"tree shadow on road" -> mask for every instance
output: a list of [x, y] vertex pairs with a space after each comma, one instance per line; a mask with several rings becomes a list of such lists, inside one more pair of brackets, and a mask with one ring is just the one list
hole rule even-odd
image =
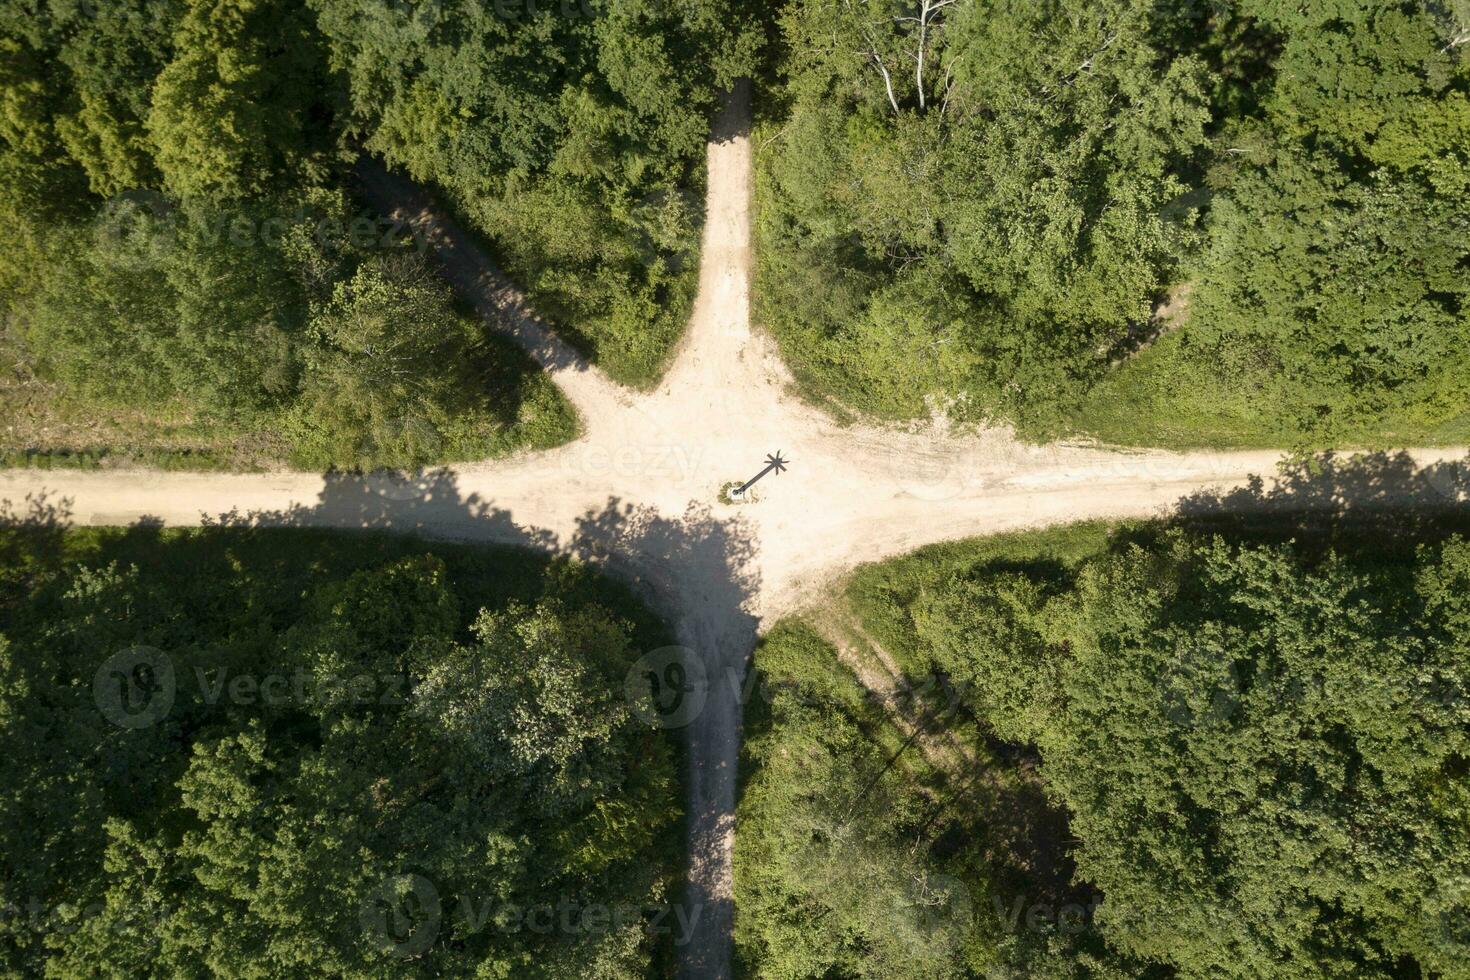
[[696, 918], [690, 941], [676, 952], [680, 977], [726, 976], [734, 914], [729, 863], [745, 681], [759, 623], [749, 606], [760, 584], [753, 566], [754, 542], [745, 521], [715, 518], [708, 506], [692, 505], [679, 517], [666, 517], [649, 508], [610, 499], [605, 506], [580, 517], [570, 551], [579, 558], [603, 564], [631, 581], [650, 604], [670, 620], [681, 645], [690, 648], [704, 668], [709, 700], [685, 730], [687, 754], [688, 837], [691, 873], [679, 902]]
[[1167, 526], [1256, 540], [1294, 539], [1310, 547], [1343, 546], [1373, 542], [1376, 547], [1412, 546], [1422, 541], [1470, 528], [1470, 457], [1419, 466], [1407, 452], [1376, 452], [1348, 455], [1329, 452], [1285, 461], [1274, 480], [1253, 475], [1245, 486], [1226, 491], [1200, 491], [1181, 499]]
[[704, 666], [709, 686], [706, 707], [685, 729], [690, 877], [679, 901], [693, 926], [690, 942], [674, 952], [684, 976], [715, 976], [724, 973], [734, 912], [729, 890], [728, 845], [734, 817], [734, 795], [744, 681], [759, 622], [750, 607], [760, 583], [753, 564], [755, 544], [744, 520], [716, 518], [708, 506], [692, 505], [682, 515], [670, 516], [614, 498], [580, 516], [570, 540], [561, 541], [555, 533], [517, 523], [512, 512], [474, 495], [462, 495], [454, 472], [440, 469], [405, 478], [387, 474], [328, 473], [318, 501], [274, 511], [233, 511], [207, 519], [208, 524], [233, 528], [322, 527], [397, 532], [466, 541], [516, 545], [575, 558], [602, 569], [623, 582], [670, 624], [681, 645], [690, 648]]
[[517, 545], [553, 551], [557, 543], [553, 533], [516, 524], [506, 509], [494, 507], [476, 494], [462, 495], [454, 472], [442, 468], [406, 475], [386, 471], [370, 473], [331, 471], [325, 474], [323, 487], [315, 503], [300, 503], [278, 510], [231, 511], [203, 518], [206, 526], [270, 528], [307, 527], [387, 531], [452, 539]]
[[720, 104], [712, 120], [710, 141], [717, 144], [723, 144], [733, 139], [749, 135], [752, 123], [752, 84], [749, 78], [737, 80], [731, 88], [721, 96]]

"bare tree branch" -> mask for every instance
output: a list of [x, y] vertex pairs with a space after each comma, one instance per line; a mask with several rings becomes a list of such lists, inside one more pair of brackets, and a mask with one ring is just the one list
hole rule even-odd
[[955, 0], [922, 0], [918, 19], [919, 27], [919, 34], [916, 58], [916, 84], [918, 92], [919, 107], [922, 112], [926, 107], [926, 100], [924, 80], [924, 63], [928, 38], [928, 29], [932, 16], [940, 10], [957, 1]]
[[868, 53], [881, 74], [883, 78], [888, 99], [896, 115], [900, 112], [894, 91], [891, 76], [879, 53], [877, 43], [866, 23], [862, 21], [854, 8], [852, 0], [844, 0], [845, 4], [857, 23], [868, 45]]

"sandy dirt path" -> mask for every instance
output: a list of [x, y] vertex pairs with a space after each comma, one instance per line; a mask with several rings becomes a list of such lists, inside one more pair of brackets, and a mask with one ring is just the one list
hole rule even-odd
[[[743, 672], [761, 627], [807, 603], [846, 569], [942, 540], [1083, 518], [1158, 515], [1203, 490], [1238, 486], [1275, 473], [1280, 453], [1120, 453], [1082, 446], [1021, 444], [1002, 429], [955, 435], [937, 427], [841, 427], [788, 393], [789, 376], [768, 339], [750, 330], [750, 154], [747, 93], [736, 92], [718, 121], [708, 150], [709, 198], [697, 303], [676, 360], [656, 391], [638, 395], [614, 385], [548, 333], [469, 241], [402, 182], [380, 174], [376, 190], [418, 222], [433, 225], [430, 240], [448, 275], [492, 323], [519, 338], [562, 386], [584, 418], [583, 437], [554, 451], [439, 470], [409, 478], [301, 473], [245, 475], [125, 471], [79, 472], [16, 470], [0, 472], [0, 497], [23, 509], [25, 497], [61, 505], [76, 524], [121, 525], [148, 518], [173, 526], [222, 521], [398, 530], [464, 540], [518, 543], [598, 560], [635, 583], [675, 625], [680, 641], [704, 660], [711, 683], [707, 706], [689, 726], [690, 902], [698, 905], [693, 939], [678, 951], [683, 976], [728, 977], [734, 909], [731, 874]], [[1384, 458], [1367, 482], [1338, 479], [1327, 491], [1293, 482], [1282, 493], [1329, 506], [1356, 497], [1464, 501], [1462, 450], [1435, 450]], [[747, 504], [718, 504], [720, 485], [752, 476], [776, 449], [792, 460], [787, 473], [765, 477]]]

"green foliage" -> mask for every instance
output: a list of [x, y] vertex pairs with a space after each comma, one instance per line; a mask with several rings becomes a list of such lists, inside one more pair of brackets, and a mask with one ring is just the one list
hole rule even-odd
[[172, 58], [174, 33], [183, 17], [184, 5], [176, 0], [120, 0], [116, 3], [85, 5], [70, 12], [59, 26], [66, 32], [56, 58], [68, 70], [74, 99], [54, 123], [67, 154], [85, 171], [93, 194], [109, 197], [136, 187], [155, 186], [159, 178], [147, 126], [155, 79]]
[[553, 386], [535, 373], [508, 340], [486, 338], [482, 323], [458, 313], [424, 264], [411, 256], [378, 256], [361, 265], [350, 280], [336, 282], [331, 297], [317, 307], [307, 328], [311, 342], [305, 350], [301, 400], [291, 408], [287, 426], [293, 434], [298, 458], [310, 465], [327, 465], [344, 457], [370, 465], [421, 464], [444, 458], [469, 459], [502, 454], [524, 445], [548, 445], [568, 435], [575, 421]]
[[[623, 697], [621, 681], [640, 650], [665, 641], [652, 618], [624, 594], [584, 570], [505, 550], [434, 549], [405, 540], [302, 532], [54, 532], [0, 528], [6, 635], [0, 638], [0, 726], [7, 790], [0, 798], [5, 867], [0, 960], [15, 974], [272, 975], [645, 976], [653, 953], [637, 909], [666, 899], [678, 820], [676, 769], [669, 736], [640, 723]], [[168, 708], [146, 725], [121, 729], [100, 710], [111, 656], [141, 644], [163, 652], [173, 675], [152, 674], [153, 697], [172, 689]], [[548, 930], [507, 912], [545, 906], [555, 910]], [[635, 910], [614, 924], [597, 909]], [[118, 703], [146, 713], [154, 701]]]
[[1281, 15], [1268, 5], [1259, 15], [1285, 38], [1262, 118], [1242, 120], [1223, 135], [1240, 159], [1223, 162], [1211, 178], [1223, 193], [1212, 215], [1212, 248], [1203, 256], [1199, 291], [1191, 319], [1188, 355], [1236, 365], [1241, 374], [1219, 378], [1220, 388], [1249, 381], [1252, 373], [1267, 372], [1287, 399], [1278, 407], [1297, 429], [1323, 439], [1354, 433], [1416, 405], [1435, 405], [1439, 414], [1466, 410], [1464, 376], [1470, 329], [1465, 263], [1470, 260], [1470, 142], [1470, 71], [1444, 44], [1427, 12], [1365, 2], [1328, 15]]
[[1001, 738], [1034, 745], [1050, 795], [1067, 808], [1077, 876], [1103, 892], [1091, 930], [1130, 960], [1190, 976], [1461, 976], [1470, 960], [1462, 913], [1470, 845], [1464, 760], [1470, 719], [1469, 635], [1463, 608], [1470, 544], [1436, 525], [1414, 531], [1391, 520], [1363, 527], [1258, 520], [1214, 533], [1150, 523], [1109, 529], [1096, 524], [946, 546], [861, 572], [852, 593], [909, 677], [945, 677]]
[[953, 977], [994, 976], [1119, 978], [1139, 974], [1080, 928], [1088, 897], [1072, 892], [1062, 878], [1010, 851], [1012, 825], [1052, 824], [1056, 817], [1033, 783], [996, 769], [968, 787], [946, 784], [925, 768], [917, 750], [887, 724], [882, 710], [837, 661], [835, 651], [802, 625], [784, 622], [771, 632], [756, 651], [759, 691], [747, 706], [736, 856], [737, 952], [744, 970], [756, 977]]
[[[1218, 4], [956, 2], [942, 5], [861, 0], [792, 0], [783, 17], [787, 74], [758, 158], [759, 309], [810, 391], [883, 416], [918, 416], [937, 399], [959, 417], [1002, 417], [1035, 437], [1080, 429], [1118, 443], [1171, 445], [1457, 439], [1470, 423], [1467, 244], [1470, 239], [1470, 69], [1463, 37], [1470, 19], [1460, 7], [1355, 1], [1299, 9], [1250, 0]], [[1150, 309], [1172, 285], [1187, 299], [1169, 322], [1150, 319]], [[1124, 357], [1182, 323], [1157, 356]]]
[[673, 4], [640, 0], [588, 3], [483, 3], [460, 0], [414, 4], [366, 0], [312, 0], [335, 67], [346, 79], [351, 125], [369, 148], [416, 177], [442, 186], [473, 225], [489, 238], [511, 274], [528, 288], [535, 304], [619, 381], [651, 384], [691, 308], [703, 194], [702, 157], [717, 89], [753, 69], [761, 26], [731, 0], [710, 0]]
[[169, 401], [221, 419], [236, 430], [269, 427], [281, 430], [291, 462], [303, 466], [416, 466], [443, 460], [478, 458], [563, 441], [575, 427], [571, 410], [524, 354], [455, 308], [448, 293], [407, 241], [397, 241], [390, 226], [353, 213], [342, 195], [318, 193], [292, 207], [289, 200], [206, 220], [172, 208], [158, 195], [125, 196], [106, 207], [90, 227], [63, 227], [49, 237], [49, 274], [14, 312], [14, 320], [41, 376], [55, 379], [103, 411]]
[[1408, 956], [1432, 974], [1463, 968], [1470, 954], [1448, 915], [1467, 872], [1466, 784], [1462, 773], [1470, 679], [1464, 657], [1470, 638], [1448, 612], [1458, 608], [1470, 551], [1460, 538], [1425, 550], [1405, 567], [1387, 568], [1330, 555], [1316, 565], [1288, 546], [1234, 548], [1222, 541], [1175, 537], [1148, 551], [1135, 548], [1089, 566], [1056, 612], [1058, 641], [1071, 641], [1058, 692], [1065, 705], [1036, 736], [1052, 785], [1074, 812], [1079, 871], [1108, 895], [1100, 914], [1109, 940], [1137, 956], [1176, 964], [1188, 974], [1242, 976], [1396, 975], [1399, 959]]
[[272, 187], [286, 174], [301, 174], [310, 157], [311, 142], [328, 143], [330, 134], [307, 124], [325, 85], [320, 44], [305, 10], [294, 0], [191, 0], [173, 39], [174, 56], [155, 79], [146, 126], [155, 145], [155, 160], [169, 192], [182, 200], [207, 202], [255, 196]]
[[[1201, 150], [1208, 115], [1202, 63], [1156, 44], [1153, 5], [1116, 1], [1082, 11], [1060, 2], [940, 5], [929, 15], [902, 16], [897, 4], [812, 0], [790, 4], [782, 22], [790, 52], [790, 117], [760, 161], [761, 312], [809, 381], [864, 409], [897, 416], [920, 412], [926, 396], [968, 399], [971, 414], [1037, 417], [1078, 394], [1106, 363], [1099, 360], [1143, 315], [1183, 246], [1193, 240], [1190, 208], [1165, 209], [1185, 188], [1178, 173]], [[820, 279], [828, 283], [819, 300], [799, 298]], [[818, 303], [837, 293], [824, 315]]]
[[759, 647], [754, 667], [762, 677], [765, 715], [747, 732], [742, 769], [745, 773], [737, 845], [737, 946], [753, 976], [959, 977], [974, 902], [967, 885], [949, 876], [908, 841], [925, 824], [924, 800], [894, 776], [883, 778], [888, 752], [864, 731], [875, 718], [860, 686], [837, 665], [832, 649], [804, 629], [789, 626], [776, 629]]
[[[13, 230], [13, 247], [0, 264], [1, 346], [28, 398], [41, 398], [53, 424], [27, 425], [4, 450], [71, 458], [80, 453], [219, 454], [246, 436], [252, 462], [324, 466], [412, 465], [493, 455], [562, 442], [574, 429], [569, 409], [521, 356], [452, 309], [445, 294], [402, 261], [362, 243], [322, 242], [301, 209], [339, 224], [355, 217], [349, 161], [365, 149], [441, 187], [572, 340], [624, 382], [653, 382], [693, 304], [702, 204], [702, 156], [718, 89], [753, 69], [764, 32], [741, 0], [542, 4], [375, 0], [126, 0], [113, 4], [5, 0], [0, 5], [0, 215]], [[62, 435], [100, 417], [154, 430], [135, 447]]]

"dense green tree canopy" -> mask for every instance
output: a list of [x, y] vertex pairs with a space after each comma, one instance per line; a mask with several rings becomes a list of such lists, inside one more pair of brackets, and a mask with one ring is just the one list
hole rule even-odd
[[1282, 44], [1260, 112], [1225, 125], [1221, 158], [1209, 181], [1221, 189], [1187, 340], [1234, 371], [1221, 381], [1238, 383], [1263, 361], [1278, 375], [1300, 428], [1332, 435], [1361, 426], [1361, 420], [1440, 400], [1465, 407], [1465, 353], [1470, 347], [1470, 95], [1470, 69], [1456, 47], [1448, 45], [1436, 17], [1412, 5], [1364, 3], [1292, 10], [1277, 4], [1242, 4]]
[[718, 90], [752, 69], [763, 29], [738, 0], [550, 0], [430, 0], [400, 3], [381, 0], [311, 0], [330, 46], [332, 64], [344, 76], [351, 129], [372, 150], [419, 179], [439, 184], [492, 242], [543, 310], [620, 381], [649, 384], [691, 307], [702, 198], [701, 161]]
[[[938, 2], [917, 4], [808, 0], [789, 5], [783, 21], [790, 52], [790, 117], [765, 158], [762, 230], [768, 250], [762, 277], [764, 311], [801, 365], [868, 409], [912, 414], [926, 395], [973, 395], [981, 412], [1053, 400], [1142, 317], [1182, 245], [1191, 240], [1190, 209], [1164, 209], [1186, 189], [1178, 173], [1201, 150], [1209, 114], [1202, 61], [1161, 48], [1155, 5], [1122, 0], [1103, 4]], [[800, 302], [815, 278], [831, 280], [824, 292]], [[820, 313], [832, 290], [842, 298]]]
[[[1297, 8], [1247, 0], [1215, 4], [978, 0], [791, 0], [782, 16], [784, 78], [759, 144], [760, 311], [812, 392], [889, 416], [923, 414], [932, 400], [956, 400], [953, 415], [1007, 418], [1036, 433], [1107, 418], [1110, 438], [1158, 439], [1168, 426], [1149, 418], [1128, 426], [1127, 412], [1183, 416], [1206, 436], [1209, 416], [1226, 416], [1233, 432], [1324, 440], [1406, 426], [1425, 428], [1466, 412], [1467, 289], [1470, 71], [1464, 38], [1470, 15], [1460, 7], [1362, 0]], [[1125, 357], [1166, 327], [1185, 324], [1160, 354], [1138, 366]], [[1150, 311], [1171, 295], [1169, 320], [1154, 321]], [[1100, 403], [1085, 404], [1097, 384], [1114, 379]]]
[[1078, 875], [1103, 890], [1099, 925], [1109, 944], [1141, 960], [1173, 965], [1185, 976], [1397, 976], [1408, 961], [1430, 975], [1461, 976], [1470, 958], [1463, 913], [1470, 862], [1470, 786], [1463, 766], [1470, 740], [1470, 623], [1466, 606], [1470, 545], [1457, 537], [1390, 561], [1355, 551], [1315, 555], [1294, 545], [1246, 544], [1177, 532], [1149, 545], [1133, 545], [1084, 563], [1071, 578], [981, 569], [936, 588], [916, 607], [918, 633], [939, 668], [974, 693], [976, 710], [1005, 738], [1037, 745], [1046, 782], [1070, 811]]
[[[1470, 744], [1470, 547], [1461, 517], [1416, 522], [1411, 515], [1375, 514], [1366, 524], [1317, 515], [1277, 520], [1079, 525], [942, 545], [858, 572], [845, 597], [863, 615], [863, 629], [842, 655], [798, 623], [776, 628], [755, 654], [759, 680], [748, 703], [737, 860], [737, 949], [754, 976], [1463, 977], [1470, 965], [1466, 883], [1470, 880], [1470, 782], [1465, 761]], [[968, 746], [977, 763], [962, 772], [935, 773], [932, 756], [888, 722], [894, 714], [929, 720], [932, 743]], [[897, 703], [868, 695], [850, 670], [875, 642], [908, 683]]]
[[[250, 437], [297, 465], [410, 465], [554, 444], [573, 430], [567, 410], [529, 365], [455, 312], [439, 288], [369, 288], [367, 277], [402, 279], [398, 243], [383, 227], [346, 250], [311, 225], [324, 217], [339, 229], [360, 218], [353, 158], [370, 152], [443, 191], [562, 330], [621, 381], [652, 383], [692, 305], [702, 199], [702, 156], [718, 89], [753, 67], [764, 26], [732, 0], [542, 3], [466, 0], [122, 0], [115, 4], [5, 0], [0, 5], [0, 170], [6, 189], [0, 203], [16, 243], [0, 266], [4, 351], [52, 407], [78, 415], [155, 417], [165, 439], [182, 416], [207, 444]], [[424, 376], [384, 387], [374, 359], [350, 356], [343, 329], [376, 320], [381, 329], [413, 328], [395, 347], [416, 353], [398, 367]]]
[[51, 534], [12, 527], [3, 534], [5, 635], [0, 641], [0, 738], [7, 789], [0, 800], [5, 866], [0, 958], [16, 974], [261, 975], [645, 976], [656, 945], [645, 911], [664, 903], [679, 810], [670, 737], [638, 720], [622, 682], [641, 644], [658, 641], [649, 617], [618, 592], [571, 568], [542, 571], [524, 555], [428, 554], [411, 543], [282, 532]]
[[805, 628], [788, 624], [774, 630], [760, 645], [753, 665], [760, 679], [747, 706], [739, 833], [736, 844], [736, 947], [742, 968], [757, 977], [949, 978], [1009, 976], [1057, 980], [1138, 977], [1138, 965], [1106, 949], [1087, 923], [1093, 896], [1070, 885], [1061, 869], [1048, 868], [1009, 828], [1037, 837], [1059, 819], [1030, 777], [994, 766], [962, 785], [937, 780], [913, 745], [884, 723], [881, 707], [836, 659], [834, 650]]
[[332, 134], [325, 127], [312, 125], [311, 115], [326, 90], [321, 44], [308, 14], [296, 0], [192, 0], [173, 37], [174, 56], [155, 79], [146, 125], [155, 145], [155, 158], [168, 191], [184, 201], [230, 200], [259, 195], [287, 176], [306, 177], [310, 145], [329, 146]]

